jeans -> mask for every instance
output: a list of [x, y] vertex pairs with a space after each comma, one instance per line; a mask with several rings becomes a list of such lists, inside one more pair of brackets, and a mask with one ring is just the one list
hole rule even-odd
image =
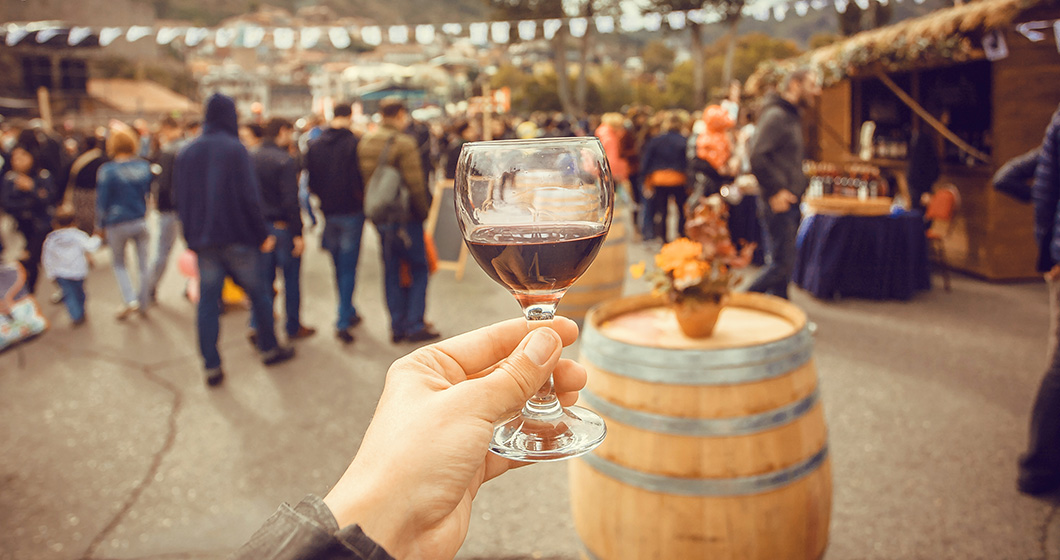
[[148, 292], [153, 295], [161, 278], [165, 271], [168, 262], [168, 258], [175, 241], [180, 232], [180, 224], [178, 216], [175, 211], [160, 212], [159, 219], [159, 232], [155, 246], [154, 259], [151, 265], [151, 280]]
[[1037, 393], [1030, 420], [1028, 450], [1020, 459], [1019, 463], [1021, 476], [1048, 479], [1060, 479], [1060, 331], [1060, 281], [1047, 280], [1050, 309], [1050, 333], [1048, 353], [1048, 366]]
[[251, 311], [257, 328], [257, 345], [260, 352], [267, 352], [277, 347], [270, 293], [271, 287], [265, 284], [260, 273], [261, 253], [257, 247], [246, 245], [226, 245], [228, 246], [203, 248], [197, 252], [200, 281], [200, 297], [197, 308], [197, 326], [200, 348], [206, 370], [220, 367], [221, 361], [217, 346], [219, 334], [219, 317], [221, 309], [222, 291], [225, 277], [230, 276], [246, 292], [251, 304]]
[[[288, 230], [269, 225], [270, 234], [276, 237], [276, 244], [274, 250], [269, 253], [263, 253], [260, 260], [261, 268], [261, 276], [269, 296], [269, 309], [274, 309], [274, 292], [272, 288], [275, 282], [277, 269], [282, 270], [284, 283], [284, 292], [286, 319], [286, 331], [288, 335], [295, 335], [301, 327], [300, 318], [300, 267], [301, 259], [293, 255], [294, 247], [293, 243], [294, 237]], [[252, 329], [256, 329], [256, 324], [252, 315], [250, 325]]]
[[332, 256], [334, 266], [338, 296], [338, 304], [336, 330], [344, 330], [350, 327], [357, 317], [357, 313], [353, 301], [362, 235], [365, 218], [362, 213], [355, 214], [327, 216], [322, 238], [322, 245]]
[[[391, 328], [394, 335], [405, 336], [421, 330], [425, 328], [424, 319], [429, 270], [424, 242], [423, 224], [419, 222], [410, 222], [401, 224], [376, 224], [381, 239], [384, 270], [384, 283], [386, 302], [391, 318]], [[400, 271], [403, 261], [408, 267], [411, 278], [411, 286], [401, 287]]]
[[[138, 302], [142, 306], [146, 306], [149, 301], [150, 280], [148, 264], [149, 236], [145, 218], [140, 218], [133, 220], [105, 226], [106, 238], [112, 249], [113, 259], [113, 267], [122, 297], [126, 305], [131, 305]], [[135, 245], [139, 270], [139, 290], [134, 290], [126, 265], [126, 246], [129, 241], [133, 241]]]
[[642, 234], [645, 241], [658, 237], [667, 242], [668, 203], [670, 198], [674, 199], [677, 207], [678, 217], [678, 224], [677, 233], [678, 237], [683, 236], [685, 218], [684, 213], [684, 207], [688, 199], [689, 195], [685, 186], [673, 186], [669, 187], [655, 187], [653, 196], [645, 200], [646, 206], [643, 218], [644, 222]]
[[61, 289], [63, 294], [63, 301], [72, 320], [76, 322], [82, 320], [85, 315], [85, 307], [86, 295], [84, 289], [84, 279], [78, 279], [56, 278], [55, 280]]
[[303, 212], [307, 214], [310, 220], [311, 227], [315, 227], [318, 223], [318, 219], [313, 209], [308, 186], [308, 172], [304, 172], [300, 175], [299, 184], [298, 197], [300, 206]]
[[759, 199], [759, 216], [762, 221], [762, 232], [767, 252], [766, 266], [762, 272], [749, 287], [748, 291], [773, 295], [789, 300], [788, 287], [793, 273], [796, 253], [796, 237], [801, 215], [798, 205], [794, 205], [787, 211], [777, 215], [763, 205], [768, 204], [766, 196]]

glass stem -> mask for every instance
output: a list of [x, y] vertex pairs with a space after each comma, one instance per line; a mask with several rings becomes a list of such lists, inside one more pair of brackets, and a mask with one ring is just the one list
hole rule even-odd
[[[562, 415], [562, 407], [555, 392], [553, 377], [551, 372], [548, 379], [526, 403], [522, 411], [523, 417], [539, 420], [547, 420], [556, 418]], [[524, 310], [528, 327], [532, 329], [552, 326], [555, 312], [558, 302], [550, 304], [540, 304], [534, 305]]]

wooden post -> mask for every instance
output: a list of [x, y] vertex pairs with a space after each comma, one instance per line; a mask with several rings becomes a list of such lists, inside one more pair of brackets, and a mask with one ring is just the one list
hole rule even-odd
[[37, 89], [37, 93], [39, 112], [44, 125], [45, 129], [49, 131], [53, 130], [52, 121], [52, 115], [50, 103], [50, 96], [49, 91], [46, 87], [42, 86]]

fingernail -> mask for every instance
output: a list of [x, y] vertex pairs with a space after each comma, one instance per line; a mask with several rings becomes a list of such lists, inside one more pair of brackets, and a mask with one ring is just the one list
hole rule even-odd
[[531, 361], [538, 365], [545, 365], [553, 353], [554, 347], [554, 343], [551, 336], [542, 331], [532, 332], [529, 340], [524, 348], [524, 352]]

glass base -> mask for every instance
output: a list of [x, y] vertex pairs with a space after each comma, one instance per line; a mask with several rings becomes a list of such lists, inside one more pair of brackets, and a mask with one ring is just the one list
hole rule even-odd
[[493, 437], [490, 444], [490, 451], [508, 459], [530, 462], [542, 462], [569, 459], [586, 453], [597, 447], [605, 439], [606, 427], [602, 418], [591, 410], [579, 407], [563, 408], [555, 420], [535, 419], [520, 414], [495, 424]]

